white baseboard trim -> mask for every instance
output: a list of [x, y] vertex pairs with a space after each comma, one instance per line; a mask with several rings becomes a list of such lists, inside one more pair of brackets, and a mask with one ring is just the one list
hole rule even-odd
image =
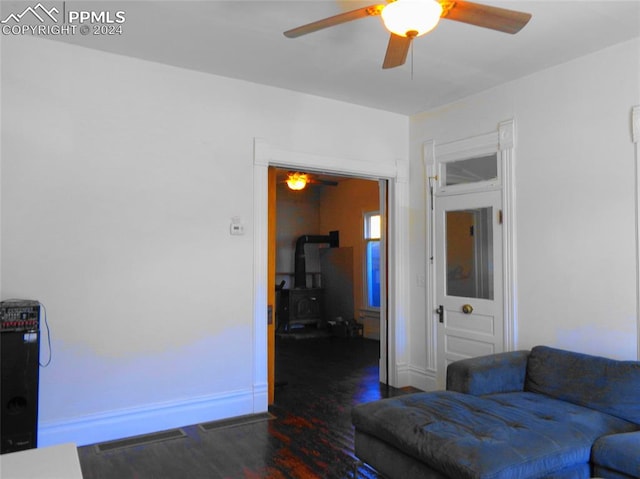
[[437, 375], [435, 370], [430, 370], [411, 365], [408, 365], [408, 372], [410, 385], [419, 389], [426, 391], [433, 391], [438, 389], [437, 382]]
[[407, 363], [396, 363], [396, 383], [392, 386], [399, 388], [405, 387], [411, 385], [410, 381], [410, 377]]
[[[38, 447], [42, 447], [71, 442], [81, 446], [160, 431], [193, 424], [266, 411], [266, 401], [256, 401], [252, 390], [238, 390], [215, 395], [170, 402], [153, 404], [143, 407], [114, 411], [47, 423], [40, 423], [38, 430]], [[254, 410], [254, 404], [264, 404], [265, 408], [259, 411]]]
[[253, 395], [253, 413], [264, 412], [268, 410], [268, 383], [258, 383], [254, 384]]

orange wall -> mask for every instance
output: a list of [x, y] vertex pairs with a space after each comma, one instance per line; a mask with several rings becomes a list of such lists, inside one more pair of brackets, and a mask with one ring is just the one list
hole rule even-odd
[[354, 265], [353, 269], [354, 299], [354, 318], [358, 319], [358, 312], [364, 305], [363, 265], [364, 261], [364, 228], [363, 213], [379, 210], [379, 189], [378, 182], [373, 180], [350, 179], [340, 182], [339, 186], [323, 188], [320, 198], [320, 231], [338, 230], [340, 234], [340, 247], [353, 247]]

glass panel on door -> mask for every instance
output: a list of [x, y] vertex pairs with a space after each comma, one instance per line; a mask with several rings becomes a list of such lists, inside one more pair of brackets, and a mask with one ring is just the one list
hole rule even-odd
[[446, 295], [451, 296], [494, 300], [493, 264], [493, 232], [492, 223], [493, 207], [488, 207], [453, 211], [446, 211]]

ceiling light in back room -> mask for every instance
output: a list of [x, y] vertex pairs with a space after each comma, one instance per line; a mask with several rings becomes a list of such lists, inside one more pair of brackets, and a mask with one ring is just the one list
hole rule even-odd
[[296, 172], [289, 172], [286, 182], [288, 187], [292, 190], [300, 190], [304, 189], [308, 181], [308, 175], [304, 173]]

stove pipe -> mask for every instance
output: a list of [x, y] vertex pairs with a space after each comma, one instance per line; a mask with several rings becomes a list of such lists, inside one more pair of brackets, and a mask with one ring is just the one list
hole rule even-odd
[[304, 246], [308, 243], [313, 243], [317, 244], [328, 243], [331, 248], [339, 247], [339, 231], [332, 231], [327, 235], [303, 235], [298, 238], [296, 242], [295, 251], [294, 280], [294, 288], [306, 288], [306, 266]]

